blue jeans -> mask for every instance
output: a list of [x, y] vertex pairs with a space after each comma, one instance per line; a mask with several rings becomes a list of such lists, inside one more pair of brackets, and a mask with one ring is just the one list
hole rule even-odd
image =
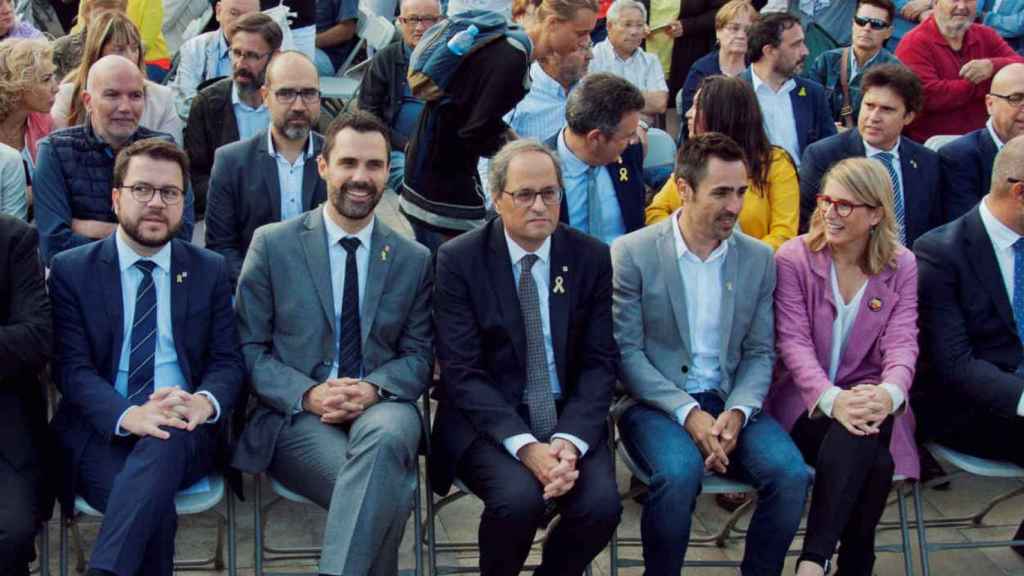
[[[641, 533], [646, 576], [679, 576], [688, 546], [692, 516], [705, 474], [703, 456], [689, 434], [668, 414], [643, 404], [637, 404], [626, 411], [619, 420], [618, 427], [625, 447], [636, 464], [650, 475], [649, 493], [642, 512]], [[762, 413], [754, 416], [742, 431], [736, 447], [730, 456], [728, 476], [755, 486], [758, 491], [757, 505], [750, 524], [741, 568], [744, 576], [778, 575], [782, 571], [786, 554], [799, 526], [810, 481], [810, 477], [802, 456], [788, 435], [774, 419]], [[724, 401], [713, 392], [694, 396], [703, 409], [716, 417], [724, 408]]]

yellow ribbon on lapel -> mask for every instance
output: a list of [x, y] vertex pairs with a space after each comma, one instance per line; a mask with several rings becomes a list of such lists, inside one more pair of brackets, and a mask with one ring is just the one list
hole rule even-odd
[[628, 169], [624, 167], [619, 169], [619, 176], [620, 182], [628, 182]]
[[557, 276], [555, 279], [555, 284], [552, 290], [553, 293], [560, 294], [565, 294], [564, 279], [562, 276]]

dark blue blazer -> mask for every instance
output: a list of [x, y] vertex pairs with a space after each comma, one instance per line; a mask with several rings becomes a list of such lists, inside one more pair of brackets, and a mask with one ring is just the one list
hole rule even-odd
[[948, 197], [946, 203], [946, 219], [951, 220], [966, 213], [977, 204], [980, 199], [988, 193], [991, 184], [992, 168], [998, 149], [987, 128], [983, 127], [962, 136], [944, 145], [938, 152], [948, 185]]
[[[642, 144], [637, 143], [627, 147], [621, 155], [618, 161], [605, 166], [608, 171], [614, 186], [626, 233], [631, 232], [643, 227], [646, 190], [643, 178], [643, 169], [644, 153]], [[569, 211], [566, 197], [563, 193], [559, 220], [569, 226]], [[561, 130], [544, 143], [557, 154], [558, 148], [557, 143]]]
[[[824, 87], [815, 81], [801, 76], [797, 76], [793, 78], [796, 84], [795, 89], [790, 92], [790, 97], [794, 114], [800, 154], [812, 143], [837, 133]], [[751, 68], [748, 68], [738, 76], [753, 87]]]
[[[907, 230], [907, 244], [911, 245], [922, 234], [946, 222], [942, 207], [945, 186], [938, 155], [920, 144], [901, 136], [899, 151]], [[799, 171], [800, 183], [800, 233], [806, 232], [815, 206], [815, 196], [819, 193], [820, 180], [830, 167], [838, 161], [852, 157], [865, 157], [866, 151], [863, 140], [857, 130], [852, 129], [811, 145], [805, 150]]]
[[[63, 252], [53, 258], [49, 286], [53, 307], [55, 342], [54, 378], [62, 394], [62, 400], [51, 423], [62, 449], [59, 465], [63, 468], [62, 502], [69, 503], [74, 494], [74, 479], [82, 453], [90, 443], [111, 443], [118, 418], [132, 404], [114, 389], [123, 341], [123, 312], [121, 278], [115, 236]], [[224, 257], [175, 238], [172, 242], [171, 265], [171, 311], [175, 346], [180, 366], [191, 392], [208, 391], [217, 399], [221, 410], [218, 427], [229, 419], [242, 386], [244, 370], [231, 300], [231, 291]]]

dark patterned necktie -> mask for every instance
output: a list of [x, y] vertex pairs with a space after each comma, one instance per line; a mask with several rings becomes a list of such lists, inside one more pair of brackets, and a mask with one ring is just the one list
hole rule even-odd
[[542, 442], [547, 442], [555, 428], [557, 420], [555, 401], [551, 388], [541, 315], [539, 294], [531, 272], [532, 267], [539, 258], [533, 254], [528, 254], [521, 259], [521, 271], [518, 286], [518, 295], [526, 332], [527, 354], [527, 375], [526, 398], [533, 434]]
[[903, 194], [894, 164], [895, 157], [890, 152], [880, 152], [873, 157], [878, 160], [885, 166], [891, 181], [893, 192], [893, 204], [895, 215], [899, 229], [900, 239], [905, 246], [907, 242], [905, 219], [905, 204]]
[[361, 329], [359, 306], [358, 271], [356, 260], [356, 252], [360, 245], [360, 239], [353, 237], [341, 238], [339, 243], [347, 252], [345, 271], [339, 341], [339, 377], [361, 378], [362, 374]]
[[147, 260], [139, 260], [135, 264], [143, 276], [136, 293], [133, 322], [131, 332], [131, 347], [129, 357], [129, 369], [126, 390], [127, 399], [134, 405], [141, 405], [146, 403], [154, 389], [154, 369], [157, 334], [157, 302], [156, 291], [152, 274], [156, 264]]

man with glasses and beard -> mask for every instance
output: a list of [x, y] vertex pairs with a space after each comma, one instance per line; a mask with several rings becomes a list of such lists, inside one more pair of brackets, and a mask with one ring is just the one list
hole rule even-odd
[[236, 20], [228, 31], [231, 41], [229, 52], [232, 68], [232, 75], [201, 90], [193, 99], [184, 131], [184, 147], [189, 153], [192, 171], [191, 178], [196, 197], [196, 213], [201, 217], [205, 212], [207, 193], [216, 150], [226, 144], [250, 138], [267, 129], [270, 115], [261, 92], [270, 60], [280, 48], [283, 38], [281, 29], [273, 19], [263, 13], [250, 13]]
[[63, 397], [51, 424], [60, 445], [61, 501], [66, 511], [77, 494], [105, 515], [90, 560], [89, 576], [138, 574], [172, 576], [176, 520], [174, 493], [193, 485], [213, 471], [217, 439], [241, 389], [244, 374], [225, 263], [220, 256], [173, 237], [182, 225], [188, 167], [187, 156], [172, 143], [147, 138], [123, 149], [115, 159], [112, 200], [119, 224], [108, 238], [63, 252], [54, 257], [49, 279], [55, 330], [55, 379]]
[[266, 69], [266, 83], [261, 89], [263, 100], [272, 117], [269, 128], [248, 139], [226, 145], [216, 153], [210, 183], [205, 246], [225, 256], [228, 262], [232, 285], [236, 284], [244, 258], [256, 229], [265, 224], [289, 219], [319, 205], [327, 198], [325, 183], [317, 175], [316, 157], [321, 153], [324, 139], [310, 128], [320, 113], [319, 77], [315, 65], [301, 52], [288, 51], [277, 54]]
[[[236, 304], [243, 353], [252, 387], [259, 401], [240, 440], [232, 465], [247, 473], [266, 472], [287, 487], [328, 510], [319, 573], [336, 575], [398, 574], [398, 549], [409, 513], [416, 504], [416, 455], [422, 427], [415, 402], [429, 384], [433, 370], [431, 313], [432, 265], [428, 249], [400, 235], [374, 216], [386, 186], [390, 148], [387, 125], [366, 111], [345, 112], [330, 124], [316, 167], [326, 183], [328, 201], [299, 217], [261, 227], [255, 233], [239, 279]], [[272, 84], [282, 77], [275, 66]]]

